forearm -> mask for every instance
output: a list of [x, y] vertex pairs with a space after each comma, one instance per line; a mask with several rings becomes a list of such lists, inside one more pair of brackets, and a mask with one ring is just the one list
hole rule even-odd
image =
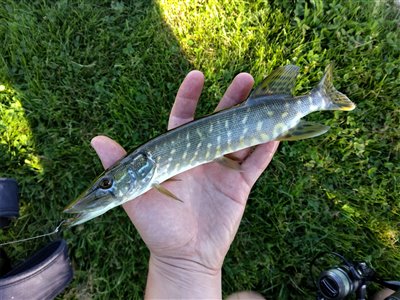
[[150, 258], [146, 290], [145, 299], [222, 299], [221, 288], [221, 270], [214, 271], [210, 270], [202, 270], [202, 267], [199, 268], [192, 262], [185, 261], [179, 262], [179, 266], [174, 262], [166, 260], [160, 260], [152, 256]]

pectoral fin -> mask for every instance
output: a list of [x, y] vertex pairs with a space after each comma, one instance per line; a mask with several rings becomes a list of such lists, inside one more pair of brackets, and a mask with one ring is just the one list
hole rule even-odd
[[217, 162], [224, 166], [228, 168], [236, 171], [240, 171], [242, 170], [241, 166], [239, 162], [225, 156], [223, 156], [216, 159], [215, 158], [215, 162]]
[[152, 187], [156, 189], [156, 190], [164, 195], [169, 197], [173, 199], [181, 202], [184, 202], [180, 199], [170, 191], [164, 187], [159, 184], [153, 184]]
[[316, 123], [304, 121], [300, 121], [297, 125], [286, 132], [279, 136], [276, 140], [283, 141], [292, 141], [310, 138], [315, 137], [321, 135], [325, 133], [329, 130], [330, 127]]

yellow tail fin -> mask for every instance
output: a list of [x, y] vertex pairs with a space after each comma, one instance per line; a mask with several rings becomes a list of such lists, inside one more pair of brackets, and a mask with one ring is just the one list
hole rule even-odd
[[347, 96], [340, 92], [336, 90], [333, 84], [333, 64], [329, 64], [323, 78], [315, 89], [313, 89], [312, 93], [319, 93], [325, 101], [324, 109], [329, 110], [341, 110], [348, 111], [353, 110], [356, 106]]

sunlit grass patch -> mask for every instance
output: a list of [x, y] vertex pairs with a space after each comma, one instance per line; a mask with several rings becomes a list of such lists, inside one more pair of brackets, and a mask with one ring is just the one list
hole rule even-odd
[[18, 170], [23, 167], [27, 167], [34, 172], [38, 174], [43, 174], [43, 167], [41, 164], [40, 159], [35, 150], [35, 145], [32, 131], [23, 106], [17, 92], [10, 87], [2, 84], [0, 86], [0, 144], [2, 156], [0, 160], [3, 167], [9, 170], [9, 173], [3, 173], [2, 176], [14, 177], [18, 174]]

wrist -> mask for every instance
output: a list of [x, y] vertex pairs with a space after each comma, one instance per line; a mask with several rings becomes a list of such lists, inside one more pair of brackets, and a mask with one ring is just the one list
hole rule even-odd
[[221, 286], [221, 270], [210, 269], [194, 261], [174, 258], [161, 258], [151, 254], [150, 258], [145, 299], [163, 298], [198, 299], [222, 299]]

